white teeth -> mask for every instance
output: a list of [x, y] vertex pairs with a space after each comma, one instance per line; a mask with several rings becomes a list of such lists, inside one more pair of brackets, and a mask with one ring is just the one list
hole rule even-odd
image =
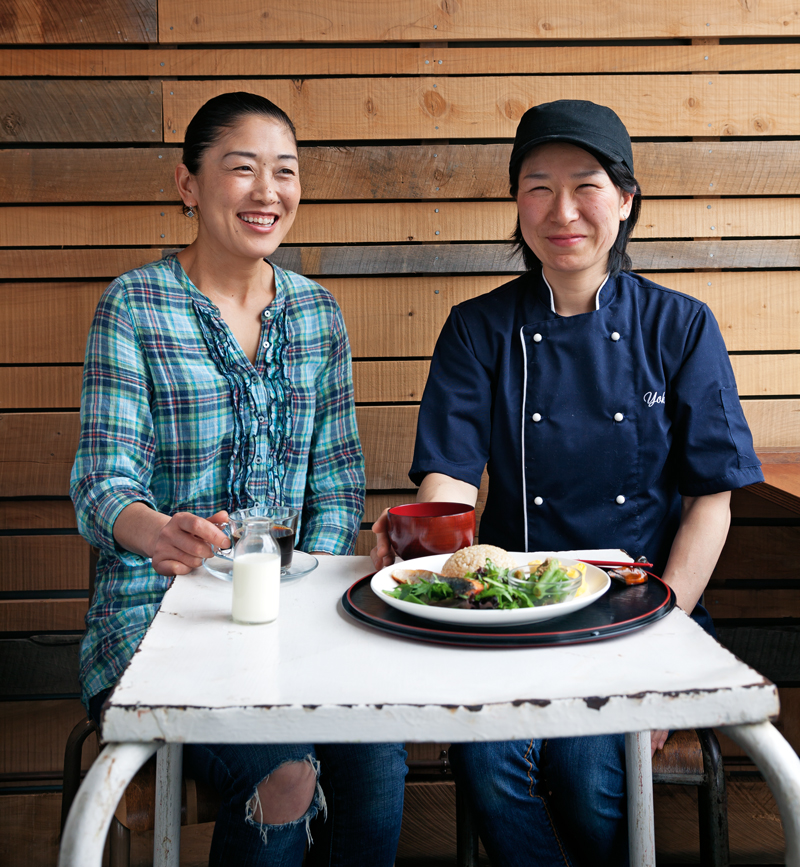
[[260, 225], [269, 226], [273, 225], [275, 218], [274, 216], [265, 218], [259, 217], [253, 217], [241, 215], [241, 219], [245, 221], [251, 223], [255, 223]]

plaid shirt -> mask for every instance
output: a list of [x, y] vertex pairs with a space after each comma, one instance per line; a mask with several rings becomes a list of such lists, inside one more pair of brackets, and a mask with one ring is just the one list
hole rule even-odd
[[351, 554], [362, 515], [364, 495], [363, 459], [355, 420], [349, 343], [340, 310], [330, 294], [313, 281], [274, 266], [276, 297], [263, 314], [257, 361], [252, 365], [213, 304], [191, 283], [177, 259], [172, 256], [128, 273], [113, 282], [100, 300], [88, 338], [81, 407], [81, 436], [70, 483], [81, 535], [101, 549], [93, 603], [86, 617], [87, 631], [82, 643], [80, 675], [84, 702], [117, 681], [149, 625], [171, 580], [155, 573], [148, 559], [117, 547], [112, 532], [116, 518], [126, 506], [141, 500], [165, 515], [185, 510], [204, 516], [259, 504], [283, 504], [302, 510], [298, 548]]

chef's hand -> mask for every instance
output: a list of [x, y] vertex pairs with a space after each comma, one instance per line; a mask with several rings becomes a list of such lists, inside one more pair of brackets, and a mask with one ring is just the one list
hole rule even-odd
[[213, 545], [224, 549], [230, 547], [231, 541], [216, 525], [227, 522], [229, 517], [227, 511], [220, 511], [206, 519], [188, 512], [175, 513], [163, 526], [155, 537], [151, 555], [153, 568], [159, 574], [167, 576], [186, 574], [202, 564], [203, 559], [214, 556]]
[[651, 731], [651, 759], [657, 750], [663, 749], [663, 748], [668, 736], [669, 732], [665, 730], [657, 730], [655, 731]]
[[375, 534], [377, 538], [377, 543], [370, 553], [374, 565], [376, 569], [381, 569], [393, 565], [396, 559], [395, 554], [390, 542], [388, 532], [388, 509], [385, 509], [372, 526], [372, 530]]

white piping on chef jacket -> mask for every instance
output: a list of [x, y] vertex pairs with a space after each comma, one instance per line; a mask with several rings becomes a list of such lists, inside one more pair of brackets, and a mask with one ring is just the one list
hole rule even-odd
[[[523, 509], [525, 532], [525, 540], [524, 553], [528, 553], [528, 521], [527, 498], [525, 467], [525, 438], [527, 383], [527, 353], [523, 331], [524, 325], [519, 332], [523, 355], [523, 393], [521, 419], [521, 445]], [[552, 288], [546, 278], [542, 268], [542, 277], [550, 293], [550, 308], [552, 312], [556, 313]], [[595, 301], [595, 311], [600, 308], [600, 293], [608, 281], [608, 273], [597, 291]]]

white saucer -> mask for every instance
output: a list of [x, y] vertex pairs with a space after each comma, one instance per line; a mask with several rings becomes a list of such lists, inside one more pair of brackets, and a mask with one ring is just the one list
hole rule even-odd
[[[318, 565], [318, 559], [312, 555], [302, 551], [294, 550], [291, 564], [287, 570], [281, 573], [281, 583], [287, 583], [296, 580], [314, 571]], [[229, 559], [222, 557], [214, 557], [205, 562], [207, 570], [212, 576], [224, 581], [232, 582], [232, 563]]]

